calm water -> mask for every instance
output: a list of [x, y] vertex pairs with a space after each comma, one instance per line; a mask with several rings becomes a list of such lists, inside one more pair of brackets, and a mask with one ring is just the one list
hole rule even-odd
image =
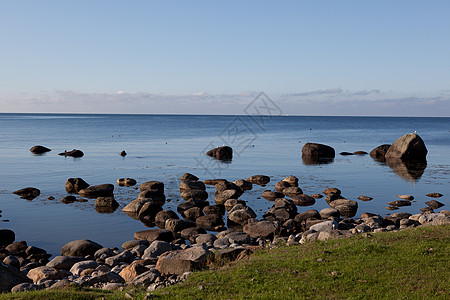
[[[256, 186], [242, 196], [260, 216], [272, 206], [270, 202], [260, 198], [262, 191], [273, 188], [276, 182], [291, 174], [300, 178], [300, 187], [308, 194], [320, 192], [327, 187], [339, 187], [347, 198], [356, 199], [360, 194], [375, 197], [371, 202], [359, 202], [358, 216], [364, 211], [388, 215], [387, 202], [395, 200], [397, 194], [412, 194], [417, 198], [411, 207], [400, 208], [398, 212], [418, 213], [429, 199], [424, 195], [430, 192], [439, 192], [446, 195], [438, 200], [446, 205], [443, 209], [449, 209], [448, 192], [450, 185], [450, 118], [326, 117], [276, 117], [254, 118], [247, 116], [121, 115], [0, 114], [0, 202], [1, 218], [0, 227], [15, 230], [17, 240], [25, 240], [30, 244], [43, 248], [57, 256], [62, 245], [76, 239], [89, 238], [107, 247], [120, 246], [122, 242], [132, 239], [134, 232], [147, 229], [142, 223], [127, 216], [119, 209], [110, 215], [95, 212], [93, 199], [85, 203], [62, 204], [59, 200], [66, 195], [64, 185], [68, 177], [81, 177], [91, 184], [115, 183], [118, 178], [131, 177], [140, 183], [151, 180], [164, 181], [168, 203], [163, 208], [176, 210], [176, 206], [183, 201], [179, 196], [178, 179], [185, 172], [193, 173], [202, 179], [225, 178], [231, 181], [257, 174], [269, 175], [273, 180], [267, 187]], [[337, 156], [331, 164], [306, 165], [301, 158], [301, 149], [305, 142], [323, 143], [334, 147], [337, 152], [369, 151], [378, 145], [394, 142], [398, 137], [416, 130], [425, 142], [429, 151], [426, 168], [421, 176], [413, 176], [404, 165], [393, 168], [375, 161], [369, 156]], [[222, 164], [203, 155], [207, 150], [225, 144], [233, 146], [234, 158], [231, 164]], [[130, 187], [115, 186], [115, 195], [122, 207], [137, 197], [138, 191]], [[41, 189], [41, 196], [31, 201], [21, 199], [11, 192], [29, 185]], [[59, 151], [82, 149], [86, 156], [77, 159], [58, 156]], [[33, 155], [28, 149], [35, 145], [43, 145], [53, 150], [45, 155]], [[324, 208], [328, 205], [321, 199], [312, 207], [299, 207], [299, 211]], [[214, 203], [214, 188], [209, 187], [210, 202]], [[125, 149], [129, 155], [123, 158], [118, 154]], [[46, 200], [53, 195], [55, 200]]]

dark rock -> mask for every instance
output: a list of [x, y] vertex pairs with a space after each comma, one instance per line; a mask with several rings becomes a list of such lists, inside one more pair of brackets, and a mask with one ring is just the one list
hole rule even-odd
[[304, 212], [303, 212], [295, 216], [294, 221], [298, 223], [300, 223], [308, 219], [320, 219], [321, 217], [321, 216], [317, 210], [309, 210]]
[[316, 199], [320, 199], [324, 196], [323, 195], [316, 193], [317, 194], [313, 194], [310, 196]]
[[337, 209], [333, 208], [325, 208], [320, 211], [320, 217], [323, 219], [327, 219], [331, 217], [340, 217], [340, 213]]
[[413, 181], [420, 178], [423, 174], [427, 166], [426, 160], [403, 160], [394, 158], [386, 159], [386, 164], [399, 176], [407, 180]]
[[199, 189], [192, 189], [190, 190], [183, 190], [181, 193], [181, 198], [185, 200], [186, 201], [204, 201], [208, 199], [208, 194], [205, 190]]
[[[193, 207], [188, 209], [183, 212], [184, 218], [187, 220], [194, 221], [199, 217], [204, 215], [203, 210], [199, 207]], [[208, 207], [207, 205], [206, 207]]]
[[20, 242], [15, 242], [8, 245], [5, 249], [14, 255], [23, 256], [25, 255], [25, 251], [28, 247], [26, 241], [18, 241]]
[[165, 200], [166, 200], [164, 193], [162, 190], [147, 190], [140, 192], [138, 196], [138, 199], [149, 199], [153, 201], [154, 202], [159, 203], [161, 206], [165, 204]]
[[246, 206], [246, 202], [244, 200], [236, 199], [227, 199], [229, 200], [225, 201], [224, 206], [227, 211], [229, 211], [235, 206], [238, 204], [243, 204], [241, 205]]
[[35, 154], [42, 154], [48, 152], [49, 152], [52, 150], [48, 148], [40, 145], [36, 145], [38, 146], [32, 146], [34, 147], [30, 148], [30, 151]]
[[214, 186], [218, 183], [222, 181], [228, 181], [225, 179], [209, 179], [202, 181], [206, 184], [204, 185], [214, 185]]
[[145, 251], [142, 257], [142, 259], [156, 258], [162, 254], [169, 251], [173, 250], [173, 245], [169, 243], [162, 241], [155, 241], [151, 243], [151, 244]]
[[195, 241], [196, 237], [200, 234], [205, 234], [207, 233], [205, 229], [197, 226], [198, 227], [193, 227], [182, 230], [181, 233], [182, 238], [189, 240], [191, 243], [195, 243]]
[[137, 240], [146, 240], [150, 243], [151, 243], [156, 240], [167, 241], [165, 242], [170, 242], [174, 240], [174, 236], [172, 232], [168, 230], [164, 229], [149, 229], [151, 230], [147, 230], [136, 232], [133, 237]]
[[236, 190], [239, 194], [237, 197], [241, 196], [243, 194], [243, 190], [235, 184], [231, 182], [225, 181], [221, 181], [215, 185], [215, 188], [218, 193], [222, 192], [226, 190]]
[[63, 246], [61, 250], [61, 255], [64, 256], [81, 256], [94, 255], [95, 252], [103, 247], [99, 244], [90, 240], [86, 239], [81, 239], [83, 240], [76, 240], [68, 243]]
[[337, 188], [326, 188], [322, 193], [326, 195], [334, 194], [341, 195], [341, 191]]
[[15, 234], [14, 231], [7, 229], [0, 229], [0, 247], [6, 246], [14, 242], [15, 238]]
[[154, 223], [157, 213], [163, 210], [161, 206], [161, 205], [152, 201], [148, 201], [144, 203], [143, 204], [138, 213], [138, 216], [140, 220], [153, 221]]
[[22, 283], [13, 287], [11, 290], [12, 293], [23, 292], [28, 291], [32, 291], [42, 289], [40, 286], [32, 283]]
[[156, 270], [150, 270], [141, 274], [135, 278], [130, 282], [131, 285], [140, 286], [148, 286], [153, 283], [159, 278], [161, 274]]
[[290, 197], [298, 196], [303, 194], [303, 192], [301, 188], [297, 187], [288, 187], [284, 189], [282, 193], [287, 196]]
[[98, 197], [95, 201], [95, 208], [97, 212], [102, 213], [111, 213], [115, 211], [119, 206], [119, 203], [113, 198], [115, 197]]
[[315, 143], [307, 143], [303, 146], [302, 151], [302, 156], [310, 157], [315, 158], [334, 158], [335, 156], [335, 150], [331, 147], [326, 145]]
[[231, 147], [227, 146], [221, 146], [223, 147], [218, 147], [209, 151], [205, 154], [216, 159], [224, 161], [228, 161], [232, 160], [233, 155], [233, 151]]
[[160, 227], [164, 229], [166, 220], [171, 219], [179, 219], [178, 215], [173, 211], [171, 210], [164, 210], [158, 212], [155, 217], [155, 223]]
[[85, 259], [84, 257], [74, 256], [56, 256], [56, 257], [46, 264], [46, 266], [51, 267], [56, 269], [69, 270], [71, 269], [73, 265], [81, 261], [84, 261]]
[[236, 181], [232, 182], [244, 191], [253, 189], [252, 188], [252, 183], [248, 181], [243, 179], [238, 179], [240, 180], [234, 180]]
[[87, 183], [81, 178], [70, 178], [66, 180], [65, 186], [66, 192], [71, 193], [77, 193], [81, 190], [88, 188], [90, 185]]
[[385, 155], [391, 145], [389, 144], [384, 144], [375, 148], [370, 152], [370, 156], [376, 160], [383, 162], [385, 161]]
[[419, 209], [421, 212], [426, 213], [435, 213], [435, 211], [430, 207], [429, 206]]
[[437, 193], [428, 193], [426, 196], [434, 198], [439, 198], [443, 196], [443, 194]]
[[44, 250], [44, 249], [32, 246], [28, 246], [25, 251], [26, 255], [30, 256], [31, 255], [35, 255], [46, 254], [46, 250]]
[[36, 188], [32, 187], [28, 187], [12, 192], [15, 194], [20, 196], [21, 198], [29, 200], [32, 200], [40, 195], [40, 190]]
[[314, 205], [316, 201], [315, 198], [305, 194], [301, 194], [294, 196], [291, 198], [294, 204], [300, 206], [309, 206]]
[[265, 185], [269, 183], [270, 182], [270, 178], [269, 176], [261, 175], [255, 175], [248, 178], [247, 177], [247, 181], [251, 182], [253, 184], [261, 185]]
[[389, 206], [385, 208], [388, 210], [396, 210], [399, 208], [396, 206]]
[[78, 201], [76, 200], [78, 199], [74, 196], [70, 195], [68, 196], [63, 197], [60, 201], [63, 203], [68, 204]]
[[364, 151], [356, 151], [354, 152], [353, 153], [353, 154], [358, 155], [367, 155], [368, 153]]
[[353, 153], [347, 152], [340, 152], [340, 155], [344, 156], [351, 155], [355, 155]]
[[99, 185], [91, 186], [85, 189], [83, 189], [78, 192], [80, 196], [87, 198], [91, 198], [106, 197], [113, 196], [114, 189], [114, 185], [110, 184], [103, 184]]
[[366, 196], [360, 195], [362, 196], [358, 196], [358, 199], [362, 201], [369, 201], [373, 199], [372, 197]]
[[219, 215], [212, 214], [210, 215], [202, 216], [196, 219], [196, 225], [203, 228], [207, 230], [215, 231], [220, 227], [224, 226], [224, 222], [221, 216]]
[[391, 158], [405, 160], [425, 160], [427, 155], [428, 151], [422, 139], [417, 134], [413, 133], [414, 134], [407, 134], [401, 137], [395, 141], [387, 151], [385, 155], [386, 160]]
[[356, 201], [345, 199], [338, 199], [328, 204], [333, 208], [334, 208], [338, 210], [341, 216], [346, 217], [352, 217], [356, 215], [358, 208], [358, 204]]
[[178, 213], [180, 213], [183, 218], [185, 216], [183, 211], [187, 211], [186, 210], [194, 207], [198, 207], [202, 209], [204, 207], [209, 205], [209, 202], [205, 201], [193, 201], [191, 200], [186, 202], [178, 204], [177, 209]]
[[173, 232], [180, 232], [183, 230], [187, 228], [194, 227], [196, 226], [196, 223], [193, 222], [188, 220], [172, 219], [167, 219], [165, 223], [165, 229], [169, 230]]
[[85, 287], [92, 286], [95, 284], [102, 283], [125, 283], [125, 280], [120, 276], [116, 273], [112, 272], [107, 272], [109, 273], [103, 273], [99, 275], [91, 277], [86, 281], [85, 281], [80, 285]]
[[283, 193], [284, 189], [291, 187], [291, 184], [290, 186], [289, 182], [284, 181], [281, 181], [277, 182], [275, 186], [275, 190], [278, 192]]
[[293, 187], [298, 187], [298, 181], [299, 181], [297, 177], [293, 176], [289, 176], [285, 178], [282, 181], [289, 183], [290, 186]]
[[127, 154], [128, 153], [124, 150], [123, 149], [120, 153], [120, 156], [125, 157]]
[[440, 202], [435, 200], [433, 200], [425, 202], [429, 207], [433, 209], [437, 209], [443, 206], [444, 206], [444, 204]]
[[80, 150], [74, 149], [70, 151], [65, 151], [61, 153], [57, 154], [61, 156], [66, 156], [66, 157], [68, 156], [77, 158], [85, 156], [84, 155], [84, 153]]
[[140, 189], [141, 193], [142, 191], [153, 190], [157, 190], [164, 191], [164, 183], [157, 181], [147, 181], [149, 182], [145, 182], [140, 185]]
[[198, 177], [194, 175], [189, 173], [186, 173], [184, 174], [180, 177], [181, 182], [182, 181], [186, 181], [184, 180], [191, 181], [198, 181], [199, 179]]
[[282, 193], [281, 193], [274, 191], [266, 190], [262, 193], [262, 197], [267, 200], [270, 201], [274, 201], [276, 199], [280, 198], [284, 198], [285, 195]]
[[135, 247], [138, 246], [142, 246], [147, 247], [151, 244], [148, 241], [144, 240], [130, 240], [132, 241], [127, 241], [123, 243], [121, 247], [122, 247], [123, 250], [130, 250]]
[[180, 275], [186, 272], [191, 272], [200, 269], [206, 265], [207, 259], [209, 253], [208, 249], [201, 247], [193, 247], [185, 250], [181, 250], [171, 251], [166, 253], [160, 256], [156, 265], [156, 269], [163, 275], [174, 274]]
[[397, 201], [392, 201], [387, 203], [388, 205], [398, 207], [407, 206], [411, 206], [411, 202], [407, 200], [395, 200]]
[[216, 204], [224, 204], [227, 200], [232, 199], [236, 199], [240, 197], [241, 196], [241, 192], [238, 191], [233, 189], [228, 189], [230, 190], [225, 190], [221, 192], [216, 192], [215, 195], [215, 200]]
[[249, 219], [257, 218], [256, 217], [256, 213], [249, 207], [245, 207], [241, 209], [234, 210], [228, 214], [228, 219], [233, 222], [242, 226], [247, 224]]
[[121, 178], [117, 180], [117, 184], [120, 186], [133, 186], [137, 184], [137, 181], [135, 179], [129, 178]]
[[207, 215], [210, 214], [214, 214], [221, 215], [221, 216], [225, 215], [225, 206], [222, 204], [217, 204], [215, 205], [210, 206], [206, 206], [203, 208], [203, 212]]
[[206, 188], [205, 184], [201, 181], [189, 181], [185, 180], [187, 181], [181, 181], [180, 184], [180, 192], [184, 191], [185, 190], [205, 190]]
[[15, 256], [13, 255], [8, 255], [10, 256], [6, 256], [3, 260], [3, 263], [9, 265], [18, 269], [20, 268], [20, 263], [19, 259]]
[[253, 238], [261, 238], [268, 239], [273, 238], [276, 233], [278, 232], [279, 228], [275, 223], [264, 220], [260, 221], [246, 224], [243, 228], [243, 231], [248, 234]]
[[15, 268], [0, 262], [0, 293], [4, 292], [8, 292], [15, 286], [21, 283], [30, 282], [31, 282], [31, 280], [21, 272], [20, 272]]

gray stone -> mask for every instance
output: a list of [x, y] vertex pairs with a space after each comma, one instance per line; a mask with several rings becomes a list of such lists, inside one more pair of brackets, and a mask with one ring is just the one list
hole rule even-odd
[[329, 231], [338, 229], [338, 224], [336, 221], [328, 220], [330, 221], [325, 221], [311, 226], [309, 229], [311, 230], [315, 230], [316, 232]]
[[200, 269], [206, 264], [207, 257], [209, 254], [209, 250], [205, 247], [194, 247], [184, 250], [177, 250], [168, 252], [160, 256], [156, 265], [156, 269], [163, 275], [170, 274], [175, 274], [180, 275], [184, 273]]
[[56, 256], [56, 257], [46, 264], [46, 266], [51, 267], [56, 269], [69, 270], [71, 269], [74, 264], [84, 260], [86, 259], [84, 257], [72, 256]]
[[80, 275], [81, 272], [86, 269], [94, 269], [98, 267], [99, 265], [96, 261], [90, 260], [85, 260], [87, 261], [82, 261], [74, 264], [70, 270], [71, 273], [75, 275]]
[[22, 292], [27, 291], [31, 291], [40, 289], [40, 286], [32, 283], [22, 283], [13, 287], [11, 290], [12, 293]]
[[253, 238], [259, 238], [259, 237], [268, 239], [272, 238], [279, 229], [279, 227], [275, 223], [264, 220], [262, 221], [247, 224], [243, 227], [243, 231], [248, 234]]
[[212, 234], [201, 234], [197, 236], [195, 240], [197, 244], [208, 243], [214, 243], [215, 240], [217, 240], [216, 236], [215, 236]]
[[101, 283], [125, 283], [125, 280], [120, 276], [116, 273], [112, 272], [107, 272], [109, 273], [105, 273], [95, 276], [94, 276], [83, 282], [81, 285], [85, 287], [88, 286], [93, 286], [94, 284]]
[[148, 241], [144, 240], [130, 240], [132, 241], [127, 241], [123, 243], [121, 247], [122, 247], [123, 250], [128, 250], [132, 249], [137, 246], [139, 245], [143, 245], [143, 246], [147, 247], [151, 244]]
[[450, 216], [440, 213], [435, 213], [433, 214], [426, 214], [422, 215], [419, 219], [419, 222], [422, 224], [433, 225], [441, 225], [450, 224]]
[[162, 241], [154, 241], [144, 252], [143, 256], [141, 257], [144, 259], [155, 258], [166, 252], [170, 251], [174, 248], [173, 247], [170, 243]]
[[223, 238], [216, 239], [213, 243], [214, 247], [217, 248], [222, 249], [227, 248], [231, 245], [230, 241], [227, 237], [223, 237]]
[[245, 244], [250, 244], [251, 240], [250, 236], [246, 233], [242, 232], [232, 232], [225, 236], [229, 239], [230, 243], [235, 243], [240, 245]]
[[10, 291], [13, 287], [21, 283], [30, 282], [31, 282], [31, 280], [21, 272], [20, 272], [15, 268], [0, 262], [0, 292], [6, 292]]
[[106, 264], [110, 266], [114, 266], [120, 263], [124, 262], [128, 263], [131, 262], [134, 257], [132, 253], [130, 251], [126, 250], [121, 253], [117, 255], [109, 257], [105, 259], [105, 264]]
[[413, 133], [411, 134], [407, 134], [401, 137], [394, 142], [389, 148], [386, 152], [385, 157], [387, 160], [393, 158], [405, 160], [425, 160], [428, 152], [424, 142], [419, 135]]
[[159, 271], [155, 269], [152, 269], [139, 275], [129, 283], [132, 285], [141, 286], [148, 286], [156, 281], [161, 275]]
[[81, 240], [76, 240], [68, 243], [63, 246], [61, 250], [61, 255], [64, 256], [81, 256], [94, 255], [95, 252], [103, 247], [99, 244], [92, 241], [90, 240], [85, 239]]

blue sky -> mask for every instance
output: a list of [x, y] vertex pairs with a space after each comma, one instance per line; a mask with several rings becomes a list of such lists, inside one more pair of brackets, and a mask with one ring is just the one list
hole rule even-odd
[[450, 116], [450, 1], [221, 1], [26, 1], [0, 0], [0, 112], [173, 113], [241, 114], [243, 109], [260, 91], [264, 91], [286, 114], [309, 115], [383, 115]]

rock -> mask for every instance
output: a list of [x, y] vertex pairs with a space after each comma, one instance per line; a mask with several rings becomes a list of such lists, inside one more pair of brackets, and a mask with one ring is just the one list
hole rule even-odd
[[28, 246], [26, 242], [27, 241], [21, 241], [19, 242], [15, 242], [8, 245], [5, 249], [15, 255], [22, 256], [26, 255], [25, 254], [25, 250], [26, 250]]
[[173, 232], [180, 232], [183, 230], [187, 228], [194, 227], [196, 226], [196, 223], [193, 222], [188, 220], [172, 219], [167, 219], [165, 223], [165, 229], [169, 230]]
[[248, 190], [252, 190], [252, 186], [253, 186], [251, 182], [243, 179], [238, 179], [240, 180], [235, 180], [233, 183], [244, 191]]
[[280, 198], [284, 198], [285, 195], [282, 193], [281, 193], [274, 191], [266, 190], [262, 193], [262, 197], [267, 200], [270, 201], [274, 201], [276, 199]]
[[207, 192], [205, 190], [199, 189], [193, 189], [189, 190], [183, 190], [181, 193], [181, 198], [185, 200], [186, 201], [204, 201], [209, 198], [207, 197], [209, 196]]
[[244, 208], [236, 210], [234, 210], [230, 213], [228, 215], [228, 219], [233, 222], [242, 226], [247, 224], [249, 219], [252, 219], [257, 217], [256, 213], [249, 207], [244, 207]]
[[66, 151], [66, 150], [63, 152], [58, 154], [58, 155], [63, 156], [68, 156], [76, 158], [83, 157], [84, 155], [83, 151], [76, 149], [74, 149], [70, 151]]
[[415, 198], [411, 195], [397, 195], [397, 197], [401, 199], [410, 201], [414, 199]]
[[246, 244], [250, 244], [251, 242], [250, 234], [249, 236], [247, 233], [241, 232], [232, 232], [228, 234], [227, 233], [226, 238], [228, 238], [231, 244], [237, 244], [241, 245]]
[[430, 193], [426, 194], [426, 196], [434, 198], [438, 198], [443, 196], [443, 194], [437, 193]]
[[316, 199], [320, 199], [324, 196], [323, 195], [316, 193], [317, 194], [313, 194], [310, 196]]
[[325, 208], [320, 211], [320, 215], [322, 219], [327, 219], [331, 217], [340, 217], [340, 213], [337, 209], [333, 208]]
[[155, 217], [155, 222], [158, 226], [159, 227], [164, 229], [166, 220], [171, 219], [179, 219], [178, 215], [173, 211], [171, 210], [162, 210], [157, 213]]
[[20, 196], [21, 198], [29, 200], [32, 200], [40, 195], [40, 190], [36, 188], [32, 187], [26, 187], [28, 188], [23, 188], [19, 190], [12, 192], [15, 194]]
[[46, 254], [46, 251], [44, 249], [32, 246], [28, 246], [25, 251], [25, 253], [27, 256], [34, 255], [41, 255]]
[[313, 225], [309, 228], [309, 230], [313, 230], [317, 232], [328, 231], [334, 230], [338, 229], [338, 223], [335, 221], [330, 220], [328, 221], [324, 221], [320, 223]]
[[140, 190], [141, 192], [149, 190], [157, 190], [164, 191], [164, 183], [157, 181], [147, 181], [149, 182], [145, 182], [140, 185]]
[[127, 154], [128, 153], [124, 150], [122, 150], [119, 155], [123, 157], [125, 157]]
[[429, 207], [433, 209], [437, 209], [443, 206], [444, 206], [444, 204], [440, 202], [435, 200], [433, 200], [425, 202]]
[[295, 196], [302, 195], [303, 193], [302, 189], [298, 187], [288, 187], [284, 189], [282, 193], [288, 197], [292, 197], [291, 198]]
[[275, 190], [278, 192], [283, 193], [283, 191], [287, 188], [291, 187], [290, 183], [285, 181], [280, 181], [278, 182], [277, 182], [275, 186]]
[[368, 153], [364, 151], [356, 151], [352, 153], [355, 155], [367, 155]]
[[31, 280], [21, 272], [20, 272], [15, 268], [0, 262], [0, 292], [6, 292], [10, 291], [13, 287], [19, 284], [27, 282], [31, 282]]
[[349, 152], [340, 152], [340, 155], [344, 156], [353, 155], [355, 155], [353, 153]]
[[236, 205], [239, 204], [243, 204], [241, 205], [246, 206], [246, 202], [244, 200], [236, 199], [228, 199], [224, 204], [226, 210], [229, 211]]
[[97, 258], [101, 258], [103, 259], [109, 257], [114, 256], [118, 254], [118, 249], [116, 248], [104, 248], [97, 250], [94, 254], [94, 258], [99, 259]]
[[168, 230], [164, 229], [152, 229], [148, 230], [141, 231], [134, 233], [134, 236], [135, 240], [146, 240], [150, 243], [151, 243], [156, 240], [170, 242], [174, 240], [174, 236], [172, 232]]
[[156, 258], [162, 254], [169, 251], [173, 250], [173, 246], [169, 243], [168, 242], [155, 240], [144, 252], [142, 259], [145, 259]]
[[74, 196], [73, 196], [69, 195], [71, 196], [66, 196], [64, 197], [60, 200], [62, 203], [69, 204], [77, 201], [77, 198]]
[[153, 283], [159, 278], [160, 278], [160, 272], [154, 269], [149, 270], [139, 275], [130, 282], [131, 285], [140, 286], [148, 286]]
[[71, 193], [77, 193], [81, 190], [88, 188], [90, 185], [87, 183], [81, 178], [70, 178], [66, 180], [65, 187], [66, 192]]
[[138, 198], [132, 201], [122, 209], [123, 212], [132, 214], [136, 214], [136, 217], [139, 213], [139, 212], [144, 204], [148, 202], [150, 202], [154, 203], [151, 199], [145, 198]]
[[337, 188], [327, 188], [323, 191], [321, 192], [326, 195], [327, 195], [327, 196], [332, 194], [341, 195], [341, 191]]
[[52, 150], [48, 148], [40, 145], [36, 145], [38, 146], [34, 146], [30, 148], [30, 151], [35, 154], [42, 154], [48, 152], [49, 152]]
[[421, 224], [436, 225], [443, 225], [450, 224], [450, 217], [444, 214], [440, 213], [437, 213], [433, 214], [422, 214], [424, 215], [420, 216], [419, 221]]
[[398, 139], [390, 146], [385, 155], [386, 161], [392, 158], [396, 159], [407, 160], [425, 160], [427, 155], [428, 151], [422, 139], [417, 134], [413, 133], [414, 134], [407, 134], [403, 136]]
[[99, 244], [90, 240], [86, 239], [81, 239], [83, 240], [76, 240], [68, 243], [63, 246], [61, 250], [61, 255], [64, 256], [81, 256], [94, 255], [95, 252], [103, 247]]
[[222, 204], [219, 204], [210, 206], [212, 205], [205, 206], [203, 209], [203, 213], [204, 211], [205, 215], [211, 214], [215, 214], [223, 216], [224, 214], [225, 216], [225, 206]]
[[163, 275], [174, 274], [181, 275], [186, 272], [190, 272], [201, 269], [206, 263], [209, 252], [207, 248], [199, 247], [193, 247], [185, 250], [181, 250], [171, 251], [166, 253], [160, 256], [156, 265], [156, 269]]
[[67, 279], [63, 279], [58, 281], [49, 287], [48, 290], [62, 290], [77, 287], [78, 289], [79, 285], [77, 282], [70, 281]]
[[261, 238], [268, 239], [273, 238], [274, 234], [278, 232], [279, 228], [277, 225], [272, 222], [271, 222], [265, 220], [252, 223], [246, 224], [243, 228], [243, 232], [244, 232], [250, 235], [250, 237], [255, 238]]
[[206, 184], [204, 185], [214, 185], [214, 186], [218, 183], [222, 181], [228, 181], [225, 179], [209, 179], [202, 181]]
[[299, 179], [297, 177], [293, 176], [289, 176], [285, 178], [281, 181], [289, 183], [290, 186], [293, 187], [298, 187], [298, 183]]
[[148, 268], [140, 264], [133, 263], [130, 265], [125, 267], [119, 274], [125, 281], [126, 282], [132, 281], [133, 280], [138, 276], [148, 271]]
[[387, 203], [388, 205], [398, 207], [407, 206], [411, 206], [411, 202], [407, 200], [395, 200], [397, 201], [392, 201]]
[[146, 201], [148, 202], [144, 202], [138, 213], [139, 220], [143, 220], [150, 221], [154, 222], [157, 213], [163, 210], [161, 205], [158, 203], [153, 202], [155, 201]]
[[387, 206], [389, 207], [384, 207], [388, 210], [396, 210], [399, 208], [395, 206]]
[[352, 217], [356, 215], [358, 208], [358, 204], [356, 201], [345, 199], [338, 199], [329, 203], [330, 207], [334, 208], [338, 210], [341, 216], [346, 217]]
[[23, 292], [28, 291], [32, 291], [41, 289], [40, 286], [32, 283], [22, 283], [13, 287], [11, 290], [12, 293]]
[[207, 233], [205, 229], [197, 226], [198, 227], [193, 227], [185, 229], [181, 232], [182, 239], [183, 238], [188, 240], [192, 243], [196, 243], [195, 242], [196, 237], [200, 234], [205, 234]]
[[80, 196], [88, 198], [92, 198], [105, 197], [113, 196], [114, 186], [115, 185], [109, 184], [103, 184], [99, 185], [91, 186], [85, 189], [80, 190], [78, 193]]
[[223, 249], [229, 248], [231, 244], [230, 240], [226, 237], [224, 237], [216, 239], [213, 243], [214, 248]]
[[367, 196], [362, 195], [358, 196], [358, 199], [362, 201], [369, 201], [373, 199], [374, 198]]
[[3, 259], [3, 263], [16, 268], [19, 269], [20, 267], [20, 262], [18, 258], [16, 256], [12, 255], [8, 255]]
[[117, 180], [117, 184], [120, 186], [133, 186], [137, 184], [137, 181], [135, 179], [129, 178], [121, 178]]
[[90, 260], [84, 260], [86, 261], [81, 261], [76, 263], [71, 267], [70, 272], [75, 275], [80, 275], [81, 272], [86, 269], [94, 269], [98, 267], [99, 265], [96, 261]]
[[182, 215], [180, 216], [185, 217], [184, 213], [185, 211], [194, 207], [197, 207], [202, 208], [209, 205], [209, 202], [205, 201], [186, 201], [188, 202], [180, 203], [177, 207], [177, 211]]
[[300, 223], [308, 219], [321, 219], [321, 216], [317, 210], [310, 210], [303, 212], [295, 216], [294, 221], [298, 223]]
[[119, 203], [113, 198], [115, 197], [98, 197], [95, 201], [95, 207], [96, 211], [100, 212], [104, 212], [108, 213], [113, 212], [119, 207]]
[[194, 175], [189, 173], [186, 173], [184, 174], [180, 177], [181, 182], [182, 181], [198, 181], [199, 179], [198, 177]]
[[224, 226], [224, 222], [221, 216], [219, 215], [212, 214], [210, 215], [202, 216], [196, 219], [196, 225], [203, 228], [207, 230], [215, 231], [220, 227]]
[[326, 145], [315, 143], [307, 143], [303, 146], [302, 151], [302, 157], [321, 158], [334, 158], [335, 156], [335, 150], [331, 147]]
[[72, 274], [65, 270], [60, 270], [53, 268], [45, 266], [41, 266], [30, 270], [27, 275], [27, 277], [31, 279], [35, 283], [43, 279], [49, 280], [54, 279], [61, 279]]
[[134, 256], [130, 251], [126, 250], [121, 253], [107, 258], [105, 260], [105, 264], [109, 265], [109, 266], [113, 267], [121, 263], [130, 263], [134, 258]]
[[316, 202], [314, 198], [305, 194], [300, 194], [298, 195], [292, 196], [291, 200], [292, 200], [295, 205], [302, 206], [310, 206], [315, 204]]
[[223, 147], [218, 147], [209, 151], [205, 154], [216, 159], [224, 161], [231, 161], [233, 156], [233, 151], [231, 147], [227, 146], [221, 146]]
[[196, 244], [200, 244], [205, 243], [205, 244], [210, 243], [214, 243], [215, 240], [217, 240], [216, 236], [215, 236], [212, 234], [199, 234], [196, 238], [195, 240]]
[[255, 175], [245, 179], [248, 181], [252, 183], [253, 184], [261, 185], [265, 185], [269, 183], [270, 182], [270, 178], [269, 176], [261, 175]]
[[385, 155], [391, 145], [389, 144], [384, 144], [375, 148], [370, 152], [370, 156], [375, 159], [381, 161], [385, 161]]
[[151, 244], [147, 241], [145, 240], [130, 240], [132, 241], [127, 241], [123, 243], [121, 247], [122, 247], [123, 250], [129, 250], [137, 246], [143, 246], [147, 247]]
[[119, 275], [117, 273], [111, 272], [107, 272], [109, 273], [103, 273], [99, 275], [95, 276], [92, 277], [82, 283], [81, 286], [87, 287], [88, 286], [93, 286], [94, 284], [103, 283], [125, 283], [124, 279]]
[[7, 229], [0, 229], [0, 247], [6, 246], [13, 243], [15, 240], [15, 235], [14, 231]]

